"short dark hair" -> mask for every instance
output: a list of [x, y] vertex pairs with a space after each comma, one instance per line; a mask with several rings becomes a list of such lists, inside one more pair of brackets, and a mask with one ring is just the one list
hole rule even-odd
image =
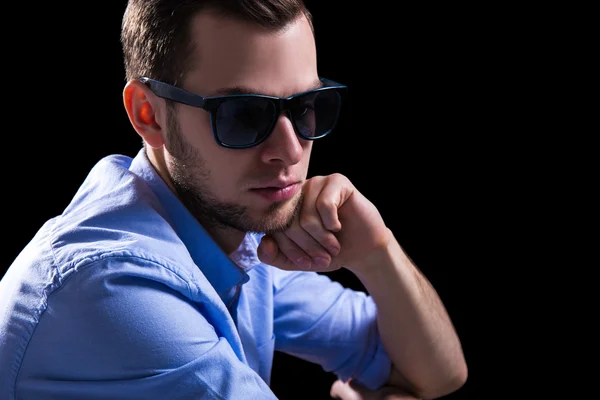
[[190, 22], [201, 10], [208, 10], [222, 16], [227, 16], [254, 23], [267, 29], [279, 30], [304, 13], [314, 33], [311, 15], [302, 0], [129, 0], [122, 20], [121, 41], [127, 81], [145, 76], [176, 85], [181, 84], [187, 72], [191, 69], [193, 44], [190, 33]]

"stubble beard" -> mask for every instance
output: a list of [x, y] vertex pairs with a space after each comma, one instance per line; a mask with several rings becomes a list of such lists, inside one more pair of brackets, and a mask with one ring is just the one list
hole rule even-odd
[[[174, 107], [169, 104], [167, 112], [167, 118], [168, 128], [166, 144], [167, 149], [172, 156], [168, 166], [176, 193], [182, 202], [199, 223], [209, 230], [218, 229], [233, 229], [243, 232], [253, 232], [270, 234], [283, 231], [290, 227], [300, 210], [303, 198], [302, 193], [287, 202], [277, 202], [269, 206], [260, 219], [251, 217], [246, 206], [219, 200], [209, 189], [210, 175], [210, 170], [206, 167], [204, 159], [187, 143], [181, 134]], [[295, 202], [291, 205], [287, 203]]]

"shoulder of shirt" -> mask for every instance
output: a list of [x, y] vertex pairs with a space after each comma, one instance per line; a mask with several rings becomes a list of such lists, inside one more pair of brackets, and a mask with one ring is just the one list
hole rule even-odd
[[[153, 264], [189, 280], [196, 274], [203, 274], [195, 266], [183, 242], [179, 239], [158, 199], [142, 179], [118, 164], [128, 162], [127, 157], [115, 155], [101, 160], [92, 170], [62, 214], [49, 221], [24, 251], [23, 258], [29, 255], [31, 260], [50, 259], [62, 281], [79, 269], [110, 262], [114, 265], [119, 262], [144, 265]], [[50, 254], [42, 255], [43, 250]]]

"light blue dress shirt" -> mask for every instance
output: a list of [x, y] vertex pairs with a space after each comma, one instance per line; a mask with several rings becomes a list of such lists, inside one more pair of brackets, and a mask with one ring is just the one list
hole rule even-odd
[[312, 272], [287, 272], [261, 263], [255, 254], [261, 235], [249, 233], [234, 254], [225, 254], [172, 193], [141, 151], [133, 158], [114, 154], [97, 162], [63, 214], [47, 221], [10, 267], [0, 283], [0, 394], [2, 399], [52, 400], [137, 399], [275, 399], [269, 386], [274, 349], [317, 363], [343, 380], [353, 378], [372, 389], [384, 384], [390, 372], [391, 362], [381, 342], [376, 325], [376, 305], [364, 292], [350, 290], [324, 275]]

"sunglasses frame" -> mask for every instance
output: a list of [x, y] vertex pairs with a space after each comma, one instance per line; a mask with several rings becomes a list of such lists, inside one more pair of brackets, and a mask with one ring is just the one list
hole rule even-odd
[[[267, 131], [258, 141], [245, 145], [232, 145], [222, 142], [219, 138], [217, 134], [216, 120], [215, 116], [218, 108], [223, 102], [233, 100], [237, 98], [260, 98], [268, 100], [275, 106], [275, 116], [279, 116], [284, 111], [286, 111], [295, 131], [297, 135], [307, 140], [313, 140], [321, 138], [327, 135], [333, 130], [337, 123], [342, 105], [342, 97], [347, 88], [347, 86], [325, 78], [320, 77], [319, 79], [323, 86], [284, 98], [273, 96], [257, 94], [236, 94], [232, 95], [204, 97], [173, 85], [146, 77], [141, 77], [139, 80], [150, 88], [154, 94], [160, 97], [193, 107], [201, 108], [209, 112], [214, 139], [220, 146], [233, 149], [243, 149], [256, 146], [261, 143], [269, 137], [273, 131], [278, 118], [274, 119]], [[297, 127], [294, 119], [291, 114], [292, 107], [298, 98], [314, 93], [324, 91], [331, 91], [335, 91], [338, 96], [339, 106], [332, 127], [327, 131], [321, 135], [308, 137], [302, 134]]]

